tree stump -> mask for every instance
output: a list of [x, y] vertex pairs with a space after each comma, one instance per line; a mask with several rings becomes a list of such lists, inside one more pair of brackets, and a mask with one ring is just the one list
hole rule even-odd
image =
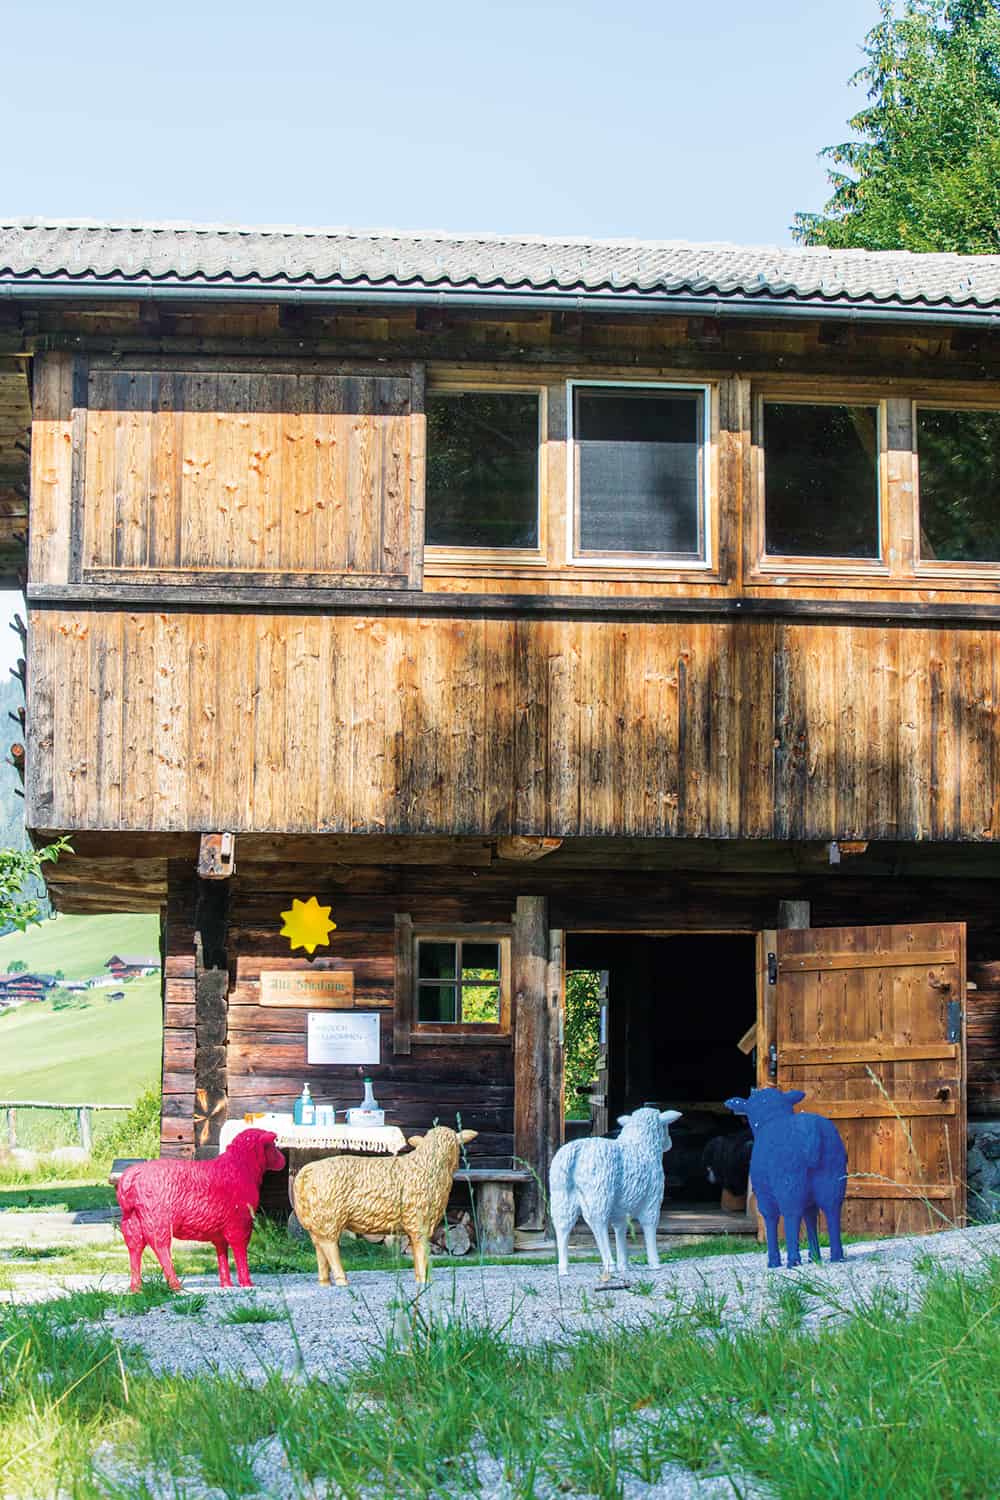
[[496, 1255], [508, 1255], [514, 1252], [514, 1192], [512, 1183], [494, 1182], [484, 1182], [478, 1185], [477, 1198], [478, 1242], [480, 1251], [485, 1254]]

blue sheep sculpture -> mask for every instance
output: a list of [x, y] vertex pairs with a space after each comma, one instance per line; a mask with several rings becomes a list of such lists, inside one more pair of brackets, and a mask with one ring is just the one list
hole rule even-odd
[[736, 1114], [746, 1116], [754, 1134], [750, 1163], [750, 1182], [765, 1222], [769, 1265], [772, 1269], [782, 1265], [778, 1237], [778, 1218], [784, 1219], [788, 1267], [800, 1266], [799, 1240], [801, 1225], [805, 1219], [810, 1259], [819, 1263], [818, 1214], [822, 1210], [828, 1226], [831, 1262], [844, 1259], [839, 1221], [846, 1190], [847, 1153], [839, 1132], [830, 1120], [812, 1113], [794, 1114], [794, 1107], [806, 1097], [802, 1090], [753, 1089], [748, 1098], [733, 1097], [726, 1101], [726, 1107]]

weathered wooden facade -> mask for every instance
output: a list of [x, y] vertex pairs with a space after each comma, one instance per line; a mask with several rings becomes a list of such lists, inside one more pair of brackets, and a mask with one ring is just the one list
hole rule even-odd
[[[56, 867], [52, 895], [63, 910], [161, 910], [165, 953], [163, 1150], [213, 1151], [225, 1115], [290, 1103], [304, 1079], [338, 1107], [355, 1102], [358, 1070], [306, 1064], [306, 1010], [260, 1004], [262, 970], [351, 970], [354, 1007], [381, 1014], [380, 1101], [408, 1128], [460, 1113], [484, 1157], [524, 1157], [542, 1172], [562, 1132], [562, 1004], [567, 965], [611, 975], [606, 1114], [652, 1099], [683, 1109], [750, 1087], [753, 1068], [734, 1044], [756, 1022], [756, 1077], [802, 1086], [842, 1123], [851, 1156], [849, 1228], [920, 1226], [965, 1214], [965, 1114], [1000, 1114], [1000, 932], [993, 893], [1000, 835], [1000, 552], [992, 535], [992, 417], [1000, 412], [1000, 276], [992, 260], [400, 237], [20, 226], [0, 231], [0, 361], [13, 412], [31, 402], [27, 783], [29, 823], [38, 837], [70, 833], [76, 853]], [[338, 929], [313, 961], [288, 953], [280, 911], [309, 894], [332, 906]], [[231, 835], [235, 862], [212, 862], [211, 835]]]

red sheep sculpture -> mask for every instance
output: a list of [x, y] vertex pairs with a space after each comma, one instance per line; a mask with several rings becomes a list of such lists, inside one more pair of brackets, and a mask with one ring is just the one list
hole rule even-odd
[[250, 1128], [239, 1133], [224, 1152], [215, 1159], [202, 1161], [162, 1159], [138, 1163], [125, 1170], [116, 1188], [122, 1214], [121, 1229], [129, 1251], [132, 1293], [141, 1289], [141, 1259], [147, 1244], [157, 1257], [169, 1286], [175, 1291], [182, 1289], [171, 1259], [171, 1239], [178, 1238], [212, 1243], [217, 1252], [220, 1286], [232, 1287], [228, 1251], [232, 1247], [240, 1287], [251, 1287], [247, 1253], [264, 1172], [282, 1170], [286, 1157], [275, 1147], [275, 1133]]

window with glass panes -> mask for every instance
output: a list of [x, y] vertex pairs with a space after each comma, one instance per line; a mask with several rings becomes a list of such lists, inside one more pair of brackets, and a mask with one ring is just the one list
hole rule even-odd
[[506, 1024], [506, 996], [505, 945], [502, 940], [478, 937], [434, 937], [417, 938], [415, 1020], [417, 1025], [431, 1028], [461, 1026], [499, 1028]]

